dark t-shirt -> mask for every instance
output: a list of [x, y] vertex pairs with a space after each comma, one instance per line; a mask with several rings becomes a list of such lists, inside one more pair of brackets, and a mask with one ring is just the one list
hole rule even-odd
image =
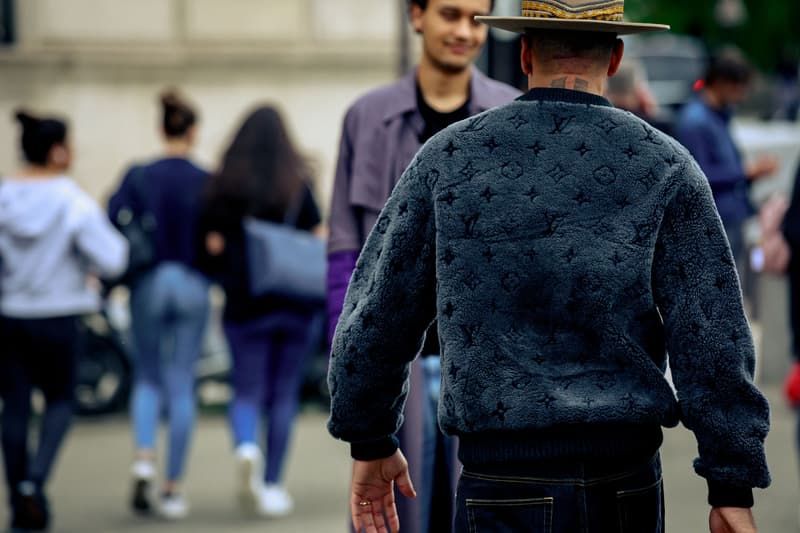
[[[315, 304], [276, 296], [252, 297], [249, 292], [248, 264], [246, 250], [246, 240], [241, 220], [250, 213], [241, 198], [216, 198], [205, 203], [200, 219], [197, 240], [200, 269], [221, 285], [226, 293], [225, 319], [238, 322], [251, 320], [276, 311], [311, 312], [316, 309]], [[309, 187], [304, 185], [302, 202], [295, 225], [298, 229], [310, 231], [322, 221], [317, 204]], [[221, 256], [210, 256], [205, 249], [205, 236], [211, 232], [219, 232], [225, 238], [225, 250]], [[257, 218], [274, 222], [283, 222], [283, 215], [278, 213], [256, 215]]]
[[429, 139], [455, 122], [469, 118], [469, 109], [470, 99], [468, 98], [461, 107], [451, 112], [439, 112], [433, 109], [425, 100], [419, 85], [417, 85], [417, 102], [419, 110], [425, 122], [425, 127], [420, 137], [420, 143], [423, 144]]

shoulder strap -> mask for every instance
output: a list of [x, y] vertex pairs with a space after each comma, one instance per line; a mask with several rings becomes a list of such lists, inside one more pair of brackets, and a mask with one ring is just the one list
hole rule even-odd
[[147, 188], [145, 185], [145, 179], [147, 174], [146, 165], [140, 165], [133, 169], [130, 179], [131, 191], [133, 199], [139, 209], [144, 210], [145, 206], [145, 200], [147, 196]]
[[289, 206], [284, 216], [283, 224], [292, 227], [296, 227], [301, 212], [306, 199], [306, 186], [304, 182], [300, 188], [299, 186], [299, 193], [296, 193]]

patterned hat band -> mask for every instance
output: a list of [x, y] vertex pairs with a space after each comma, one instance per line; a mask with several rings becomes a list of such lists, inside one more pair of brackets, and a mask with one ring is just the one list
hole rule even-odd
[[588, 20], [622, 22], [624, 13], [624, 0], [587, 1], [575, 0], [522, 0], [522, 16], [536, 18], [551, 18], [575, 20]]

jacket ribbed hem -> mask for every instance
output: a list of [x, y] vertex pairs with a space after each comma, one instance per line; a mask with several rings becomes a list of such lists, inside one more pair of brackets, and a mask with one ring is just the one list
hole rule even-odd
[[708, 503], [713, 507], [727, 507], [750, 508], [754, 506], [753, 488], [739, 487], [716, 481], [707, 480], [708, 488]]
[[397, 450], [399, 446], [399, 442], [396, 436], [392, 435], [371, 441], [351, 442], [351, 457], [356, 460], [365, 461], [372, 461], [387, 458], [393, 455]]
[[465, 465], [492, 465], [505, 463], [536, 462], [549, 460], [642, 459], [653, 456], [663, 443], [663, 434], [659, 426], [624, 425], [610, 424], [591, 426], [569, 426], [521, 432], [489, 432], [473, 434], [464, 434], [459, 436], [459, 459]]
[[93, 313], [99, 310], [101, 306], [99, 295], [91, 291], [87, 290], [79, 293], [59, 294], [51, 292], [46, 297], [34, 298], [24, 295], [18, 295], [6, 294], [0, 301], [0, 314], [8, 317], [22, 319], [37, 319], [67, 316], [73, 316]]

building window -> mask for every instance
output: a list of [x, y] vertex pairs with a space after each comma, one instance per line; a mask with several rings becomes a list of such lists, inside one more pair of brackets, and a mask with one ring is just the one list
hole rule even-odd
[[14, 33], [13, 0], [0, 0], [0, 45], [14, 43]]

